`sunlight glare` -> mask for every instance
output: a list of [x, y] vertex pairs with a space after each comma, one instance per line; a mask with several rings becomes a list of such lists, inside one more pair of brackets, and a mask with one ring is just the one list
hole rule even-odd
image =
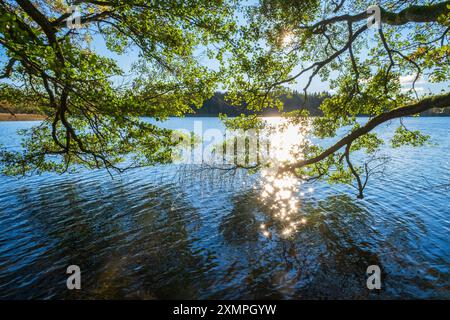
[[291, 45], [294, 39], [294, 37], [293, 33], [288, 31], [289, 32], [285, 32], [282, 37], [282, 45], [283, 47], [287, 47], [287, 46]]
[[[299, 188], [302, 181], [297, 177], [289, 173], [280, 174], [278, 171], [279, 167], [287, 163], [290, 163], [302, 157], [298, 154], [293, 155], [293, 151], [297, 150], [307, 142], [306, 136], [309, 128], [303, 128], [285, 123], [285, 119], [278, 118], [266, 120], [272, 125], [272, 129], [266, 138], [270, 143], [269, 156], [268, 163], [271, 165], [261, 171], [261, 181], [262, 185], [260, 197], [263, 202], [269, 205], [272, 212], [271, 218], [281, 225], [280, 233], [282, 237], [288, 237], [295, 233], [300, 225], [306, 224], [306, 219], [300, 217], [300, 208], [299, 195], [303, 196], [304, 192], [299, 193]], [[261, 227], [263, 234], [269, 233], [266, 228], [266, 224], [262, 224]], [[313, 192], [312, 187], [307, 190]]]

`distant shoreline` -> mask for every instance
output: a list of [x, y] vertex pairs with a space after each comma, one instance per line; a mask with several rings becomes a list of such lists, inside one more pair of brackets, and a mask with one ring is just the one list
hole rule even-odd
[[[37, 114], [21, 114], [23, 113], [15, 114], [14, 116], [9, 113], [0, 113], [0, 122], [13, 121], [41, 121], [46, 119], [46, 116]], [[201, 115], [189, 114], [184, 117], [177, 117], [179, 118], [216, 118], [219, 116], [213, 115]], [[419, 117], [450, 117], [450, 115], [433, 114], [431, 115], [422, 115]], [[262, 115], [262, 117], [268, 117], [266, 118], [275, 117], [280, 117], [280, 115], [271, 114], [273, 115]], [[366, 116], [357, 116], [363, 118]]]
[[13, 115], [9, 113], [0, 113], [0, 121], [41, 121], [45, 119], [46, 117], [42, 115], [36, 114], [24, 114], [20, 113]]
[[[200, 114], [198, 115], [192, 114], [190, 114], [183, 117], [171, 117], [174, 118], [217, 118], [220, 116], [216, 115], [204, 115]], [[435, 113], [437, 114], [426, 114], [418, 116], [420, 117], [424, 117], [428, 118], [428, 117], [432, 118], [433, 117], [450, 117], [450, 114], [439, 114]], [[279, 117], [283, 117], [282, 116], [281, 114], [270, 114], [266, 115], [257, 115], [263, 118]], [[363, 115], [358, 115], [355, 117], [360, 118], [366, 118], [369, 116]], [[322, 116], [314, 115], [310, 115], [309, 117], [313, 118], [317, 117], [321, 117]], [[406, 116], [406, 118], [413, 118], [416, 116]], [[235, 116], [227, 116], [231, 118], [237, 117]], [[146, 117], [148, 116], [143, 116]]]

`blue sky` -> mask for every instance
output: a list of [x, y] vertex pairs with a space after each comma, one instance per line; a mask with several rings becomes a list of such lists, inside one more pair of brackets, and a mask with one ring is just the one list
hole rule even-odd
[[[118, 55], [107, 50], [105, 43], [102, 37], [96, 36], [91, 43], [91, 49], [101, 54], [115, 59], [120, 67], [128, 74], [131, 66], [138, 58], [138, 50], [129, 50], [125, 55]], [[419, 95], [427, 93], [438, 93], [442, 91], [448, 91], [450, 86], [450, 82], [436, 84], [428, 82], [426, 77], [418, 80], [415, 87]], [[329, 82], [327, 81], [321, 81], [319, 77], [315, 77], [309, 88], [309, 92], [317, 92], [330, 91]], [[217, 61], [208, 59], [201, 54], [205, 48], [198, 48], [197, 53], [200, 58], [201, 63], [217, 71], [219, 65]], [[295, 90], [301, 91], [307, 82], [310, 73], [307, 73], [300, 78], [299, 78], [296, 84], [289, 85], [289, 87]], [[412, 74], [401, 77], [401, 81], [403, 90], [408, 90], [412, 87], [412, 83], [415, 77]], [[367, 37], [377, 38], [374, 30], [368, 30]], [[336, 77], [337, 73], [332, 73], [331, 78]], [[363, 54], [367, 54], [367, 51], [363, 51]]]

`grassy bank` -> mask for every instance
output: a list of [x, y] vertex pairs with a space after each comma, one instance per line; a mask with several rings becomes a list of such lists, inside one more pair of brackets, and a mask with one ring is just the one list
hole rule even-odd
[[0, 113], [0, 121], [35, 121], [44, 120], [45, 118], [45, 116], [36, 114], [15, 114], [14, 116], [9, 113]]

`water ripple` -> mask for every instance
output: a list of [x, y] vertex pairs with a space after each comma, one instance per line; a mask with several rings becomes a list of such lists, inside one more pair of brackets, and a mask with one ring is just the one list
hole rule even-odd
[[[138, 299], [173, 298], [187, 299], [192, 298], [287, 298], [291, 299], [316, 298], [450, 298], [450, 206], [448, 189], [436, 187], [449, 179], [450, 122], [448, 118], [404, 119], [412, 130], [423, 129], [440, 145], [421, 148], [386, 149], [391, 158], [389, 170], [383, 178], [369, 182], [365, 200], [356, 200], [353, 189], [341, 185], [316, 184], [314, 192], [299, 196], [298, 211], [308, 221], [291, 237], [264, 237], [259, 225], [273, 214], [270, 201], [260, 202], [260, 188], [254, 188], [258, 176], [236, 178], [232, 183], [211, 181], [198, 177], [183, 179], [177, 178], [178, 166], [155, 167], [131, 171], [113, 179], [102, 170], [62, 176], [50, 174], [20, 179], [0, 176], [0, 298], [17, 299], [127, 298]], [[368, 291], [365, 285], [366, 269], [369, 264], [379, 264], [383, 272], [383, 290], [378, 294]], [[65, 288], [66, 269], [69, 264], [78, 264], [82, 271], [82, 291], [70, 291]], [[390, 135], [391, 131], [383, 128], [381, 134]], [[5, 132], [0, 123], [0, 137]], [[5, 142], [15, 146], [15, 141]]]

